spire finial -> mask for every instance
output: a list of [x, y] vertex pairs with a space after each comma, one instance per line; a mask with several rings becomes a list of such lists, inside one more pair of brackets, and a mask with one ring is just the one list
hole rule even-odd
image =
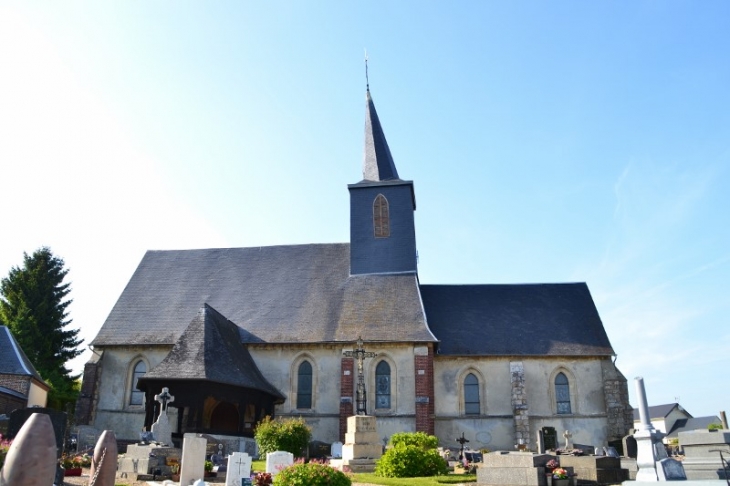
[[367, 51], [365, 48], [365, 66], [366, 86], [366, 90], [369, 91], [369, 85], [368, 70], [368, 66], [367, 64], [368, 60]]

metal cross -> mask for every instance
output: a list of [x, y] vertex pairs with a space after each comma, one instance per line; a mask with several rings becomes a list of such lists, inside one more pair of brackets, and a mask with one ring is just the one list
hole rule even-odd
[[357, 348], [351, 351], [343, 351], [344, 356], [356, 358], [358, 366], [358, 378], [356, 396], [356, 402], [357, 406], [356, 411], [356, 415], [366, 415], [366, 393], [363, 368], [364, 358], [377, 356], [377, 353], [371, 352], [366, 352], [363, 347], [363, 342], [361, 337], [358, 337]]
[[465, 438], [464, 434], [462, 431], [461, 437], [456, 439], [456, 442], [460, 444], [460, 450], [459, 459], [462, 460], [464, 456], [464, 445], [469, 442], [471, 442], [469, 440]]
[[157, 395], [155, 395], [154, 399], [161, 403], [161, 412], [166, 412], [168, 404], [174, 401], [174, 397], [169, 393], [169, 389], [167, 387], [163, 387], [161, 393]]

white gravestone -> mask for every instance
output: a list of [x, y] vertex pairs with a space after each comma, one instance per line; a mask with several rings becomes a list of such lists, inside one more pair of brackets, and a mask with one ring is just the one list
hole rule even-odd
[[172, 445], [172, 430], [167, 413], [167, 408], [168, 404], [174, 401], [174, 396], [170, 395], [168, 387], [163, 387], [161, 393], [154, 397], [156, 401], [160, 402], [161, 406], [159, 415], [156, 422], [152, 425], [151, 430], [156, 440], [161, 443], [167, 445]]
[[342, 453], [343, 443], [339, 441], [332, 443], [331, 448], [331, 453], [330, 455], [334, 458], [342, 458]]
[[207, 440], [204, 438], [190, 437], [184, 437], [180, 473], [180, 486], [188, 486], [194, 481], [204, 477], [204, 470]]
[[233, 452], [228, 458], [225, 486], [242, 486], [242, 479], [246, 478], [250, 478], [252, 458], [247, 453], [237, 452]]
[[276, 452], [267, 453], [266, 460], [266, 472], [272, 474], [272, 476], [276, 476], [280, 471], [293, 464], [293, 454], [285, 451], [274, 451]]

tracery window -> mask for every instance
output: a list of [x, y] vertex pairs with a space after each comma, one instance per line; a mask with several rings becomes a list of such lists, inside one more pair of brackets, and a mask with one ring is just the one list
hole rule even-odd
[[463, 383], [464, 399], [464, 413], [467, 415], [480, 415], [479, 380], [473, 373], [469, 373], [465, 378]]
[[130, 392], [129, 405], [143, 405], [145, 395], [143, 391], [137, 390], [137, 385], [138, 379], [146, 373], [147, 369], [146, 363], [142, 360], [139, 360], [133, 367]]
[[390, 236], [389, 209], [389, 205], [387, 199], [382, 194], [378, 194], [375, 199], [373, 205], [373, 212], [374, 234], [375, 238], [385, 238]]
[[570, 387], [568, 379], [564, 373], [561, 372], [556, 375], [554, 383], [556, 406], [556, 410], [558, 414], [571, 414]]
[[389, 364], [383, 360], [378, 363], [376, 370], [376, 400], [375, 409], [387, 409], [391, 408], [391, 370]]
[[308, 361], [304, 361], [298, 366], [297, 397], [297, 403], [296, 405], [297, 409], [312, 409], [312, 364]]

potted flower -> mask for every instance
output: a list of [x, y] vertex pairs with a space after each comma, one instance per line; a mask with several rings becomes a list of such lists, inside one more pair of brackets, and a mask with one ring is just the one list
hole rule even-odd
[[11, 444], [11, 441], [9, 441], [3, 438], [2, 434], [0, 434], [0, 469], [2, 469], [5, 459]]
[[204, 464], [204, 468], [205, 474], [206, 477], [210, 477], [213, 476], [213, 471], [212, 473], [213, 467], [213, 463], [210, 461], [206, 460]]
[[64, 469], [64, 476], [80, 476], [82, 472], [82, 465], [81, 460], [79, 456], [70, 456], [64, 454], [61, 459], [61, 464]]
[[553, 469], [552, 473], [553, 481], [553, 486], [568, 486], [569, 481], [568, 476], [568, 472], [564, 469], [560, 467]]
[[555, 459], [550, 459], [545, 465], [546, 468], [551, 471], [559, 467], [559, 462]]

